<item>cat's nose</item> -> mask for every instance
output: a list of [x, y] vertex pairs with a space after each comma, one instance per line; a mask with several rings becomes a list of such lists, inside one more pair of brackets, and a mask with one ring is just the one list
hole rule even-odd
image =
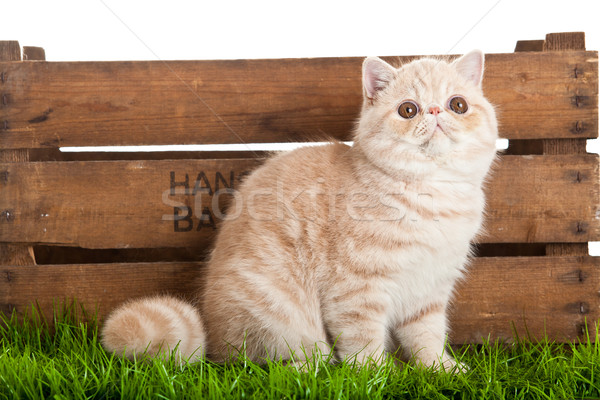
[[430, 107], [429, 105], [428, 111], [429, 113], [435, 115], [433, 116], [437, 116], [441, 111], [440, 107], [436, 105], [431, 105]]

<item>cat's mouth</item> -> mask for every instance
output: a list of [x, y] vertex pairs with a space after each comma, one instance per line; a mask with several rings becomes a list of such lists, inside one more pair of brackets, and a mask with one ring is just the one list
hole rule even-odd
[[456, 142], [456, 138], [452, 135], [451, 130], [446, 126], [445, 128], [442, 124], [441, 125], [439, 121], [440, 120], [436, 121], [436, 125], [433, 131], [432, 137], [436, 135], [442, 134], [444, 135], [453, 142]]
[[436, 121], [436, 125], [428, 131], [430, 132], [426, 140], [421, 144], [420, 148], [426, 153], [431, 155], [443, 153], [448, 150], [448, 146], [452, 145], [450, 143], [456, 142], [456, 138], [451, 134], [447, 126], [443, 126], [443, 125]]

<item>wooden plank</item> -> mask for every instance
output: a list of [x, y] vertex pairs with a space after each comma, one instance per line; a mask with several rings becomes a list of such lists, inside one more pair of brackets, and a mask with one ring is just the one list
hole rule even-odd
[[516, 52], [535, 51], [542, 51], [543, 49], [544, 44], [544, 40], [518, 40], [514, 51]]
[[26, 61], [42, 61], [46, 60], [45, 54], [45, 50], [41, 47], [25, 46], [23, 46], [23, 60]]
[[598, 156], [591, 154], [579, 155], [537, 156], [503, 156], [493, 172], [488, 188], [487, 198], [488, 204], [486, 211], [487, 217], [486, 225], [487, 235], [480, 241], [490, 243], [586, 242], [599, 239], [599, 222], [597, 217], [599, 189], [598, 180]]
[[[0, 63], [6, 78], [3, 87], [9, 101], [0, 111], [0, 118], [8, 122], [0, 137], [0, 148], [30, 148], [66, 146], [278, 142], [314, 140], [329, 137], [349, 140], [361, 103], [360, 75], [362, 58], [199, 61]], [[597, 52], [535, 52], [488, 55], [484, 88], [492, 103], [497, 105], [502, 136], [511, 139], [598, 137], [598, 85]], [[401, 62], [415, 57], [399, 57]]]
[[543, 47], [543, 51], [554, 51], [577, 50], [585, 50], [586, 47], [585, 42], [585, 32], [561, 32], [559, 33], [551, 33], [547, 34], [544, 43]]
[[[582, 32], [566, 32], [564, 33], [557, 33], [547, 34], [544, 42], [543, 51], [581, 51], [585, 50], [585, 34]], [[543, 140], [543, 154], [561, 154], [586, 153], [586, 140], [582, 138], [571, 138], [567, 140], [556, 139]]]
[[513, 337], [511, 322], [519, 335], [522, 339], [529, 335], [535, 339], [543, 339], [545, 333], [550, 339], [559, 341], [583, 339], [584, 323], [586, 319], [590, 327], [600, 318], [600, 305], [598, 299], [600, 257], [579, 256], [577, 257], [513, 257], [481, 258], [475, 259], [467, 279], [458, 289], [451, 320], [452, 333], [451, 338], [452, 343], [481, 342], [482, 338], [498, 339], [511, 341]]
[[[497, 258], [476, 258], [473, 262], [467, 279], [459, 288], [451, 313], [452, 343], [479, 342], [484, 338], [511, 340], [513, 323], [522, 338], [528, 332], [534, 338], [541, 339], [546, 332], [551, 339], [562, 341], [580, 339], [584, 318], [591, 324], [600, 317], [597, 295], [599, 284], [599, 259], [592, 257], [501, 257]], [[21, 313], [36, 300], [46, 316], [51, 316], [53, 303], [75, 298], [92, 311], [97, 310], [101, 319], [111, 310], [128, 299], [149, 295], [167, 293], [193, 299], [203, 273], [203, 263], [142, 263], [134, 264], [49, 265], [26, 268], [0, 267], [1, 311], [8, 312], [14, 310]]]
[[0, 312], [9, 313], [15, 310], [20, 314], [37, 301], [46, 318], [51, 322], [53, 305], [65, 300], [76, 299], [92, 313], [97, 309], [100, 317], [104, 316], [118, 305], [129, 299], [154, 294], [171, 294], [183, 296], [192, 301], [197, 279], [201, 274], [201, 263], [154, 263], [124, 264], [114, 263], [107, 264], [59, 265], [48, 265], [23, 268], [7, 266], [0, 266], [1, 275], [0, 284]]
[[[555, 33], [546, 35], [546, 39], [544, 43], [544, 51], [552, 51], [585, 50], [585, 34], [582, 32], [570, 32], [566, 33]], [[561, 154], [586, 153], [586, 139], [550, 139], [548, 140], [542, 140], [543, 144], [543, 154]], [[588, 254], [587, 246], [583, 246], [576, 244], [553, 243], [547, 245], [547, 254], [562, 255], [583, 255]]]
[[[0, 164], [0, 186], [0, 241], [23, 243], [48, 243], [93, 248], [204, 247], [214, 236], [218, 219], [212, 206], [213, 192], [228, 187], [235, 188], [244, 175], [263, 161], [259, 159], [218, 159], [210, 160], [118, 161], [56, 162], [13, 164]], [[176, 194], [185, 190], [186, 183], [191, 194]], [[183, 219], [174, 220], [175, 213]], [[222, 195], [223, 201], [229, 195]], [[186, 207], [190, 207], [190, 216]]]
[[[0, 61], [17, 61], [21, 60], [21, 49], [20, 45], [18, 41], [0, 41]], [[1, 80], [0, 78], [0, 83], [2, 83]]]
[[29, 246], [20, 245], [16, 245], [8, 243], [0, 243], [0, 265], [15, 265], [20, 266], [35, 265], [35, 253], [34, 255], [33, 247]]
[[[261, 163], [260, 159], [215, 160], [109, 161], [29, 163], [0, 163], [0, 242], [52, 244], [92, 248], [205, 247], [212, 239], [220, 219], [216, 216], [225, 204], [220, 202], [218, 209], [213, 208], [211, 194], [228, 186], [236, 187], [243, 176]], [[599, 239], [598, 200], [598, 156], [588, 154], [556, 156], [502, 156], [488, 185], [487, 233], [480, 241], [486, 243], [502, 243], [585, 242]], [[230, 197], [224, 194], [220, 200]]]
[[[0, 265], [35, 265], [35, 259], [32, 247], [25, 246], [6, 243], [0, 243]], [[0, 41], [0, 61], [17, 61], [21, 60], [21, 49], [18, 41]], [[0, 146], [0, 162], [4, 163], [19, 162], [25, 162], [29, 161], [29, 149], [5, 149]], [[4, 86], [8, 78], [6, 73], [0, 68], [0, 111], [5, 107], [8, 99], [9, 98], [5, 92], [6, 88]], [[4, 127], [8, 127], [8, 123], [5, 119], [0, 117], [0, 135]], [[5, 210], [0, 212], [8, 219], [9, 215]]]
[[[0, 133], [6, 132], [9, 127], [9, 122], [6, 116], [7, 110], [6, 110], [10, 96], [8, 93], [7, 83], [9, 78], [7, 73], [4, 68], [0, 67]], [[18, 41], [0, 41], [0, 62], [13, 61], [21, 61], [21, 48]], [[23, 149], [7, 150], [10, 148], [0, 145], [0, 162], [5, 162], [28, 161], [28, 153], [27, 149]]]

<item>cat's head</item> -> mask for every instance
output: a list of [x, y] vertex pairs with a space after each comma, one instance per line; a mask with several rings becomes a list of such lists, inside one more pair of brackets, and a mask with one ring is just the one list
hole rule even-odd
[[426, 58], [414, 61], [396, 69], [378, 57], [368, 57], [363, 64], [363, 83], [364, 103], [355, 139], [356, 143], [368, 157], [380, 167], [386, 169], [396, 168], [417, 173], [429, 173], [431, 169], [442, 166], [470, 169], [478, 165], [486, 171], [495, 153], [495, 143], [498, 136], [494, 108], [485, 98], [482, 91], [482, 82], [484, 66], [484, 54], [479, 51], [473, 51], [451, 62], [437, 59]]

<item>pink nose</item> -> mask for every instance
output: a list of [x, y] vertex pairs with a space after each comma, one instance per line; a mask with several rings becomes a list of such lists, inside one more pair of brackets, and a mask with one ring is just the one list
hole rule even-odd
[[430, 106], [429, 109], [429, 113], [434, 115], [437, 116], [441, 111], [440, 107], [436, 106]]

